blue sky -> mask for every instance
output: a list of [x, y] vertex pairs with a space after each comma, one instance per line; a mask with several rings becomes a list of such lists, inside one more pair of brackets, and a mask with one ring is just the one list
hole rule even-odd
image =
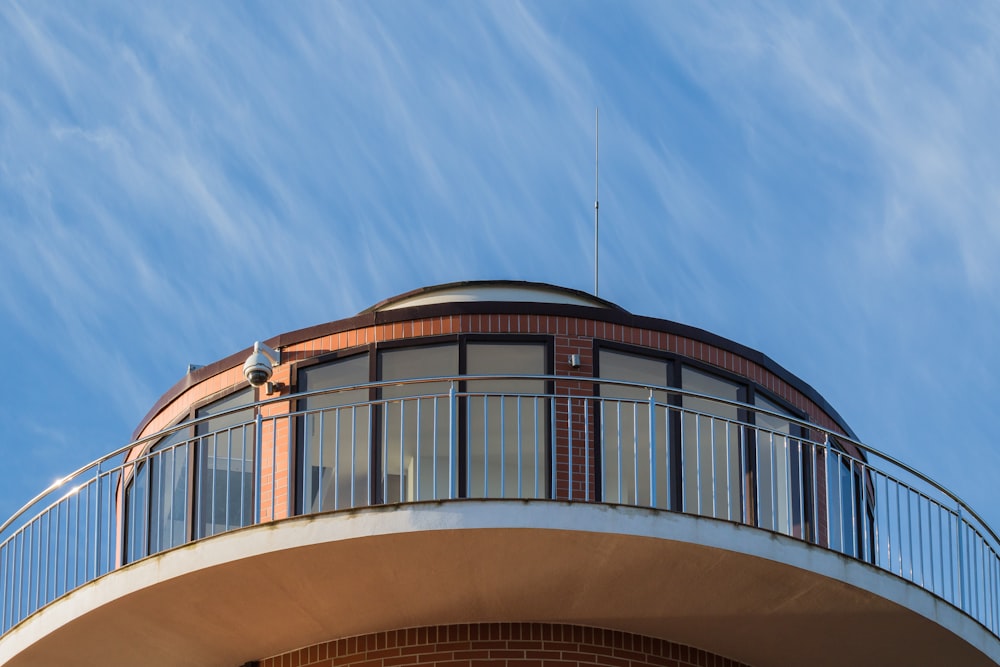
[[274, 334], [351, 315], [383, 298], [424, 285], [464, 279], [533, 279], [591, 291], [593, 283], [594, 108], [601, 113], [601, 295], [635, 312], [697, 325], [762, 351], [821, 391], [863, 439], [942, 481], [998, 528], [1000, 365], [1000, 7], [995, 3], [924, 3], [488, 2], [107, 3], [4, 2], [0, 8], [0, 340], [6, 367], [0, 413], [0, 515], [6, 517], [53, 480], [125, 443], [147, 409], [194, 363], [209, 363]]

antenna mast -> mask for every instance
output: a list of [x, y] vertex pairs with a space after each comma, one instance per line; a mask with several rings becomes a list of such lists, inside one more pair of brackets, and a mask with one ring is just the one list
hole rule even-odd
[[595, 223], [594, 244], [595, 248], [594, 259], [594, 295], [598, 297], [599, 291], [599, 184], [599, 108], [595, 106]]

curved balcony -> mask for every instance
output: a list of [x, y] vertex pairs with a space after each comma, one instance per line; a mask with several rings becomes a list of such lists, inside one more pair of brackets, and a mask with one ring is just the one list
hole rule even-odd
[[[748, 543], [779, 535], [786, 555], [789, 544], [845, 558], [850, 567], [883, 574], [925, 592], [976, 625], [989, 639], [986, 655], [1000, 656], [1000, 544], [995, 533], [953, 494], [897, 460], [833, 431], [758, 407], [674, 388], [575, 377], [490, 375], [428, 378], [351, 386], [274, 398], [212, 415], [215, 431], [207, 432], [208, 418], [189, 421], [121, 448], [53, 485], [0, 527], [0, 640], [54, 603], [103, 576], [142, 567], [152, 556], [257, 524], [296, 525], [297, 517], [369, 511], [368, 521], [383, 521], [378, 509], [443, 507], [437, 501], [522, 500], [525, 515], [562, 511], [568, 528], [582, 520], [566, 508], [607, 506], [642, 508], [651, 533], [672, 525], [692, 543], [752, 529]], [[686, 515], [713, 526], [701, 531], [670, 522]], [[787, 567], [805, 568], [810, 550], [788, 557]], [[738, 549], [724, 538], [721, 549]]]

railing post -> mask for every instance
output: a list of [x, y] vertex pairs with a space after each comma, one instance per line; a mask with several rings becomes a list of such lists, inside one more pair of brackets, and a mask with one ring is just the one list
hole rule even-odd
[[653, 389], [649, 390], [649, 416], [648, 420], [649, 430], [649, 454], [650, 476], [650, 507], [657, 507], [656, 468], [656, 432], [655, 409], [655, 401]]
[[[831, 443], [829, 433], [825, 438], [824, 461], [824, 473], [825, 479], [823, 482], [825, 491], [826, 517], [827, 539], [825, 547], [832, 548], [832, 528], [831, 524], [832, 514], [831, 504], [832, 498], [831, 482], [830, 459]], [[839, 470], [837, 470], [835, 479], [839, 479]]]
[[[262, 417], [259, 404], [255, 408], [255, 458], [254, 521], [255, 525], [261, 523], [261, 506], [263, 501], [262, 484], [263, 447], [262, 430]], [[272, 488], [274, 483], [274, 463], [272, 460]], [[273, 517], [273, 506], [272, 508], [272, 519]]]
[[[97, 487], [95, 511], [94, 549], [94, 567], [92, 580], [101, 575], [99, 563], [101, 556], [100, 552], [101, 532], [100, 526], [102, 505], [102, 486], [100, 482], [101, 468], [101, 463], [98, 463], [96, 474], [98, 482]], [[121, 520], [114, 523], [118, 529], [117, 534], [123, 538], [125, 534], [125, 499], [123, 493], [122, 500]], [[124, 559], [125, 545], [125, 540], [121, 539], [121, 557], [114, 560], [116, 566], [120, 565]], [[121, 476], [122, 488], [125, 488], [124, 467]], [[90, 501], [88, 497], [87, 511], [89, 520]], [[90, 540], [90, 536], [85, 529], [86, 538]]]
[[590, 404], [586, 398], [582, 398], [583, 408], [583, 429], [584, 463], [584, 502], [590, 502], [590, 457], [592, 448], [589, 428], [590, 420]]
[[[286, 441], [287, 457], [287, 470], [286, 474], [287, 478], [286, 487], [287, 502], [286, 517], [293, 517], [294, 509], [294, 479], [293, 470], [295, 455], [293, 444], [293, 431], [290, 416], [285, 416], [287, 437]], [[272, 429], [276, 434], [278, 423], [278, 417], [275, 417], [272, 425]]]
[[573, 484], [574, 480], [573, 469], [574, 462], [573, 449], [573, 424], [572, 397], [571, 395], [567, 397], [567, 428], [568, 450], [568, 478], [569, 482], [568, 491], [568, 500], [573, 501]]
[[962, 513], [962, 506], [958, 503], [957, 512], [957, 523], [958, 537], [957, 541], [958, 547], [958, 563], [960, 590], [960, 608], [965, 612], [967, 605], [967, 592], [966, 569], [964, 565], [965, 556], [963, 535], [964, 531], [964, 521]]
[[557, 445], [558, 441], [557, 414], [557, 396], [554, 389], [550, 403], [550, 426], [551, 442], [549, 443], [550, 453], [550, 498], [554, 499], [558, 498], [557, 489]]
[[450, 385], [449, 392], [449, 498], [453, 499], [457, 498], [457, 476], [458, 454], [458, 423], [457, 390], [456, 381], [453, 380]]

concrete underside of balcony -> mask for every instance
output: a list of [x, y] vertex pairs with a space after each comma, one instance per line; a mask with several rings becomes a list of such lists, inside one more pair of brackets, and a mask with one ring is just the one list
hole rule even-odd
[[926, 665], [1000, 665], [1000, 641], [951, 606], [899, 578], [827, 550], [763, 531], [716, 520], [634, 508], [541, 501], [463, 501], [389, 506], [294, 518], [231, 532], [142, 560], [88, 584], [26, 620], [0, 640], [0, 663], [11, 667], [63, 664], [229, 667], [328, 640], [390, 629], [468, 622], [525, 621], [564, 623], [622, 630], [690, 645], [758, 667]]

